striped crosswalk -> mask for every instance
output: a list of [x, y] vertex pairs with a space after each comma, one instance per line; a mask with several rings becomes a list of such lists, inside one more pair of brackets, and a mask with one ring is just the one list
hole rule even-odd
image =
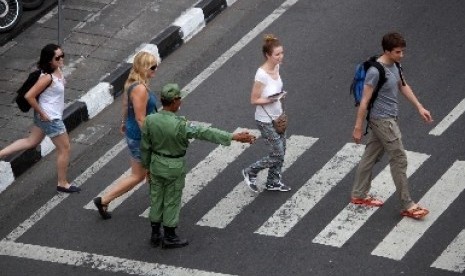
[[[237, 184], [231, 192], [226, 196], [197, 223], [196, 225], [220, 228], [224, 228], [248, 205], [253, 202], [256, 197], [246, 186], [244, 182], [242, 181]], [[295, 162], [297, 158], [315, 143], [318, 139], [298, 136], [292, 136], [287, 142], [287, 154], [286, 152], [283, 168], [283, 173], [289, 168], [291, 164]], [[265, 172], [263, 171], [259, 173], [257, 179], [259, 180], [265, 178]]]
[[[303, 185], [287, 193], [290, 197], [253, 233], [265, 236], [284, 238], [300, 222], [307, 216], [312, 216], [311, 211], [318, 203], [326, 199], [327, 194], [339, 184], [349, 173], [353, 172], [359, 161], [364, 149], [362, 145], [347, 143], [340, 148], [328, 161], [307, 180], [302, 181]], [[391, 229], [386, 229], [387, 235], [378, 242], [371, 255], [399, 261], [419, 243], [428, 230], [447, 210], [465, 189], [465, 161], [456, 161], [435, 184], [430, 187], [420, 200], [418, 204], [426, 206], [430, 209], [430, 213], [424, 220], [418, 221], [399, 217], [399, 222]], [[234, 143], [229, 147], [217, 146], [202, 160], [190, 170], [186, 178], [186, 186], [183, 192], [182, 207], [200, 193], [242, 155], [251, 150], [250, 145]], [[364, 226], [370, 223], [370, 217], [383, 208], [373, 208], [355, 205], [348, 203], [315, 237], [308, 237], [316, 244], [341, 248]], [[196, 222], [197, 226], [225, 229], [237, 218], [241, 216], [245, 208], [262, 195], [251, 192], [241, 180], [231, 191], [221, 198]], [[431, 265], [431, 267], [457, 272], [465, 272], [465, 228], [455, 238], [450, 244], [444, 246], [444, 250]], [[299, 158], [308, 151], [318, 142], [319, 138], [293, 135], [287, 139], [287, 149], [283, 169], [283, 173], [294, 164], [299, 162]], [[395, 194], [395, 188], [388, 165], [373, 179], [371, 193], [385, 201]], [[407, 151], [408, 165], [407, 176], [411, 177], [430, 158], [429, 154]], [[142, 184], [141, 182], [134, 190], [111, 202], [109, 209], [114, 210], [132, 195]], [[266, 170], [258, 174], [258, 185], [261, 187], [266, 176]], [[126, 171], [99, 195], [103, 194], [122, 177], [130, 172]], [[83, 208], [96, 210], [90, 201]], [[146, 209], [140, 216], [147, 217], [150, 209]], [[256, 130], [251, 130], [256, 136], [261, 134]], [[348, 191], [347, 202], [350, 191]]]
[[[378, 209], [379, 208], [373, 208], [361, 206], [356, 206], [349, 203], [331, 222], [331, 223], [312, 240], [316, 243], [338, 247], [342, 247], [353, 234], [359, 230]], [[371, 192], [378, 198], [385, 202], [395, 191], [395, 186], [392, 179], [389, 166], [387, 166], [378, 176], [373, 179]], [[407, 156], [409, 165], [407, 171], [408, 176], [412, 175], [429, 156], [423, 154], [407, 151]]]

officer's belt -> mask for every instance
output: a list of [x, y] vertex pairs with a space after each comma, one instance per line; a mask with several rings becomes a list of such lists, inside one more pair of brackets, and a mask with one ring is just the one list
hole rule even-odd
[[155, 154], [163, 157], [172, 158], [177, 158], [184, 157], [186, 153], [185, 151], [184, 153], [177, 155], [172, 155], [164, 154], [159, 152], [155, 152]]

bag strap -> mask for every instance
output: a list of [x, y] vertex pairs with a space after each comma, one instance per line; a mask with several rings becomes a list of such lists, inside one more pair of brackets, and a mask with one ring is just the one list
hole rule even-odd
[[263, 105], [260, 105], [265, 112], [272, 121], [273, 121], [273, 118], [272, 118], [264, 107]]
[[[273, 119], [267, 111], [263, 105], [260, 105], [265, 112], [272, 121], [273, 121]], [[281, 102], [283, 112], [284, 114], [284, 102], [281, 101], [281, 99], [278, 100]]]

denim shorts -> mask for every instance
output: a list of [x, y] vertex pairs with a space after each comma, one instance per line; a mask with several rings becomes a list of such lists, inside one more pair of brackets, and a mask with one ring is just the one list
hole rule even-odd
[[141, 140], [134, 139], [128, 138], [126, 135], [126, 141], [128, 146], [129, 152], [131, 156], [135, 161], [140, 162], [141, 162], [141, 153], [140, 148]]
[[66, 128], [62, 120], [60, 119], [54, 119], [50, 121], [44, 121], [40, 120], [39, 115], [38, 113], [34, 112], [34, 124], [42, 130], [48, 137], [53, 138], [67, 132]]

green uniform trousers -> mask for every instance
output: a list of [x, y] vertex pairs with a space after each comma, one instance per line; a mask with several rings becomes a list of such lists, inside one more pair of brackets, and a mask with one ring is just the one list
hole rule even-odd
[[171, 227], [177, 227], [179, 220], [179, 216], [181, 205], [182, 191], [185, 185], [186, 167], [184, 157], [176, 158], [172, 158], [153, 155], [152, 161], [152, 168], [150, 175], [150, 195], [151, 205], [149, 217], [151, 222], [160, 223], [164, 226]]

